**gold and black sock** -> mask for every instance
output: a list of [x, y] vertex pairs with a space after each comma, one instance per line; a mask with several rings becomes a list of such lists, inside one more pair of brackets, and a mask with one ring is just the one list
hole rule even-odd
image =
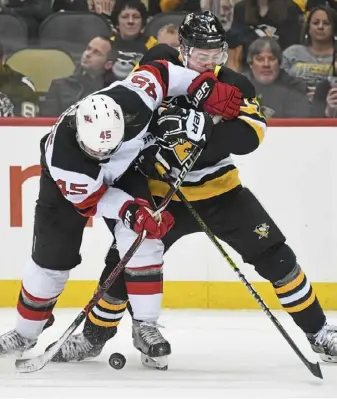
[[93, 344], [97, 344], [102, 345], [116, 334], [118, 325], [123, 317], [127, 306], [127, 301], [118, 299], [110, 296], [108, 294], [104, 294], [103, 296], [89, 314], [86, 320], [84, 327], [83, 332], [87, 339]]
[[326, 318], [312, 286], [303, 271], [297, 263], [295, 267], [287, 276], [273, 284], [274, 289], [276, 294], [279, 299], [282, 306], [289, 314], [300, 328], [306, 333], [315, 333], [319, 331], [325, 323]]

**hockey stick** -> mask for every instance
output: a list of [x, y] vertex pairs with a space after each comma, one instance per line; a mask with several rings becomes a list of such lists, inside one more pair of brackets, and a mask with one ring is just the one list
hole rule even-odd
[[[75, 319], [55, 344], [45, 351], [42, 355], [28, 359], [17, 359], [15, 363], [16, 368], [19, 372], [24, 373], [34, 372], [40, 370], [46, 366], [61, 348], [65, 341], [68, 339], [87, 316], [103, 295], [110, 287], [135, 253], [146, 238], [146, 231], [142, 231], [139, 235], [115, 268], [95, 293], [92, 298]], [[175, 182], [171, 182], [169, 190], [156, 210], [154, 215], [157, 215], [163, 211], [177, 191], [186, 175], [192, 168], [202, 151], [203, 150], [195, 146], [190, 155], [186, 160]]]
[[[176, 191], [177, 197], [182, 201], [192, 215], [203, 231], [227, 261], [231, 267], [259, 305], [285, 339], [300, 359], [314, 376], [323, 379], [323, 377], [319, 363], [312, 363], [307, 359], [287, 332], [276, 317], [273, 314], [260, 296], [243, 274], [232, 259], [227, 253], [212, 231], [207, 225], [199, 214], [194, 208], [193, 206], [186, 198], [179, 188]], [[160, 168], [158, 171], [161, 174], [164, 181], [169, 184], [170, 188], [173, 188], [172, 180], [170, 176]]]

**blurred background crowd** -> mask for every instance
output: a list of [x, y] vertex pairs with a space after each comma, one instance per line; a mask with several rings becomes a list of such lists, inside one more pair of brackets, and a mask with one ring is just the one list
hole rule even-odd
[[179, 50], [178, 27], [188, 12], [210, 10], [218, 15], [228, 35], [229, 54], [226, 66], [247, 76], [254, 85], [267, 118], [337, 118], [337, 0], [219, 0], [0, 0], [0, 117], [22, 116], [27, 117], [58, 117], [67, 107], [89, 94], [127, 76], [146, 51], [159, 43], [165, 43]]

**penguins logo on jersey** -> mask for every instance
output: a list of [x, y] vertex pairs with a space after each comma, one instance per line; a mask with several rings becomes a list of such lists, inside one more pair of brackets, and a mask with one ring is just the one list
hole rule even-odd
[[269, 234], [270, 226], [265, 223], [263, 223], [259, 225], [254, 229], [254, 233], [256, 233], [259, 237], [259, 239], [266, 238], [268, 238]]
[[181, 165], [188, 159], [191, 153], [192, 148], [192, 144], [189, 142], [185, 142], [182, 144], [176, 144], [173, 149], [175, 155], [177, 159]]

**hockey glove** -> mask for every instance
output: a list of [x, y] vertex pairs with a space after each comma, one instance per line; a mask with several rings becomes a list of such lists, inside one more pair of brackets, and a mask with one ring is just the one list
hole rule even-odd
[[119, 213], [119, 215], [125, 225], [136, 233], [140, 233], [144, 230], [147, 231], [146, 239], [160, 239], [174, 226], [174, 217], [168, 211], [164, 211], [156, 217], [154, 216], [154, 212], [151, 208], [149, 202], [143, 199], [137, 198], [136, 199], [127, 201], [124, 203]]
[[161, 147], [157, 144], [152, 144], [143, 150], [136, 160], [135, 163], [135, 169], [142, 173], [145, 177], [154, 179], [161, 180], [161, 175], [159, 174], [156, 166], [159, 162], [163, 166], [166, 172], [170, 172], [171, 168], [168, 162], [164, 158], [162, 154]]
[[170, 107], [161, 113], [161, 115], [157, 122], [158, 126], [157, 136], [160, 140], [161, 144], [170, 148], [188, 141], [198, 147], [203, 148], [206, 144], [210, 137], [214, 124], [210, 116], [201, 112], [191, 110], [187, 110], [177, 107]]
[[188, 89], [188, 93], [192, 102], [196, 109], [205, 111], [212, 115], [221, 115], [223, 119], [228, 120], [235, 118], [239, 115], [240, 107], [242, 99], [242, 93], [237, 87], [226, 83], [219, 82], [213, 73], [209, 72], [201, 73], [196, 79], [195, 77]]

